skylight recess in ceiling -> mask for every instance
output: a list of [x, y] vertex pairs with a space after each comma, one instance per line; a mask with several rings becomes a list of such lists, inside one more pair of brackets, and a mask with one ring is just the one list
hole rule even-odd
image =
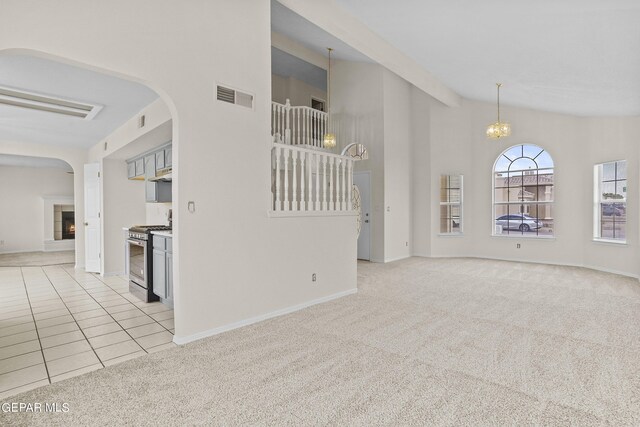
[[88, 104], [49, 96], [5, 87], [0, 87], [0, 105], [5, 105], [59, 114], [82, 119], [89, 120], [93, 119], [102, 108], [102, 106]]

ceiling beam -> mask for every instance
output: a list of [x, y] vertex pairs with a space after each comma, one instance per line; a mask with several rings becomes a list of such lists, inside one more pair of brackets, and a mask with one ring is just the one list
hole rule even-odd
[[446, 86], [429, 72], [412, 59], [403, 53], [343, 9], [332, 0], [276, 0], [281, 4], [332, 35], [338, 38], [431, 96], [448, 106], [453, 107], [461, 106], [461, 96]]
[[309, 49], [300, 43], [280, 33], [272, 31], [271, 34], [271, 45], [276, 48], [287, 53], [314, 65], [325, 70], [327, 69], [327, 57]]

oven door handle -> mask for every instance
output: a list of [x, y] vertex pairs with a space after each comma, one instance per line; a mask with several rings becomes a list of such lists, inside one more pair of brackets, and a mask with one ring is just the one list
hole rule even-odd
[[146, 246], [146, 242], [142, 242], [130, 239], [127, 239], [127, 242], [134, 245], [143, 247]]

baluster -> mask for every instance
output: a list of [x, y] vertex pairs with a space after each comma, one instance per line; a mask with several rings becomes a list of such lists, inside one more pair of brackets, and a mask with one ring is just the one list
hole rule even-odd
[[327, 161], [329, 162], [329, 203], [326, 209], [331, 211], [335, 209], [333, 194], [335, 191], [335, 186], [333, 180], [333, 165], [335, 161], [335, 157], [327, 157]]
[[298, 110], [297, 108], [293, 110], [294, 114], [294, 124], [295, 132], [294, 136], [295, 144], [298, 145], [300, 144], [299, 131], [299, 108]]
[[284, 198], [284, 211], [290, 211], [289, 198], [289, 185], [288, 172], [289, 154], [291, 150], [287, 148], [283, 148], [284, 160]]
[[323, 146], [323, 142], [324, 136], [327, 132], [326, 125], [326, 113], [323, 113], [321, 117], [322, 117], [321, 124], [321, 135], [319, 143], [319, 147], [321, 147]]
[[300, 209], [298, 210], [305, 211], [306, 211], [304, 196], [305, 195], [304, 186], [304, 170], [305, 160], [307, 156], [307, 153], [301, 150], [300, 155]]
[[289, 99], [286, 100], [285, 109], [285, 135], [287, 135], [286, 139], [286, 143], [288, 144], [292, 144], [291, 138], [290, 115], [291, 108]]
[[335, 196], [336, 194], [335, 210], [342, 210], [342, 200], [340, 172], [341, 167], [342, 163], [341, 159], [336, 158], [335, 163], [336, 161], [336, 169], [335, 173], [336, 175]]
[[304, 138], [304, 142], [305, 144], [309, 144], [310, 135], [310, 131], [309, 114], [308, 110], [305, 108], [304, 110], [303, 108], [304, 115], [305, 133]]
[[320, 197], [320, 183], [319, 179], [320, 175], [320, 157], [319, 153], [316, 153], [315, 156], [316, 181], [316, 196], [314, 202], [314, 210], [321, 210]]
[[353, 209], [352, 202], [352, 195], [351, 197], [352, 190], [353, 180], [352, 182], [353, 176], [352, 170], [353, 164], [353, 160], [348, 158], [347, 163], [347, 201], [346, 199], [347, 206], [347, 210], [350, 211]]
[[340, 210], [345, 210], [347, 209], [346, 202], [346, 193], [345, 191], [346, 187], [345, 182], [345, 178], [346, 172], [345, 174], [346, 162], [343, 160], [341, 160], [342, 168], [341, 172], [342, 174], [342, 178], [341, 182], [342, 186], [341, 189]]
[[292, 199], [292, 211], [299, 211], [298, 201], [297, 186], [297, 160], [299, 153], [298, 151], [292, 151], [292, 182], [293, 186]]
[[323, 127], [323, 113], [320, 111], [318, 111], [318, 136], [317, 147], [321, 148], [323, 147], [323, 143], [325, 131]]
[[271, 135], [273, 136], [275, 133], [275, 125], [274, 121], [275, 115], [275, 109], [277, 108], [275, 104], [273, 103], [272, 102], [271, 115]]
[[312, 145], [316, 147], [318, 136], [317, 116], [316, 110], [312, 110], [312, 118], [313, 132]]
[[281, 191], [280, 186], [280, 147], [274, 147], [275, 153], [276, 172], [275, 187], [275, 205], [274, 209], [277, 211], [281, 211], [280, 196]]
[[309, 153], [308, 156], [307, 166], [308, 182], [307, 187], [308, 185], [308, 195], [307, 210], [312, 210], [312, 167], [311, 163], [312, 157], [312, 153]]
[[322, 210], [327, 210], [328, 199], [327, 188], [327, 174], [326, 176], [327, 164], [328, 159], [326, 156], [322, 156], [323, 158], [322, 164], [323, 170], [323, 193]]

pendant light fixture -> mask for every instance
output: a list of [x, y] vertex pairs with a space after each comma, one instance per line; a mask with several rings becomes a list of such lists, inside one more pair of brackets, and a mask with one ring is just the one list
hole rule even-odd
[[328, 52], [327, 84], [327, 121], [326, 125], [327, 127], [326, 132], [323, 139], [323, 147], [327, 149], [331, 149], [336, 147], [336, 138], [335, 134], [331, 132], [330, 122], [331, 112], [330, 102], [331, 90], [331, 56], [332, 48], [327, 48]]
[[500, 83], [496, 83], [497, 87], [497, 122], [493, 123], [488, 126], [486, 131], [487, 137], [493, 139], [497, 139], [511, 135], [511, 127], [509, 123], [503, 122], [500, 121], [500, 87], [503, 85]]

